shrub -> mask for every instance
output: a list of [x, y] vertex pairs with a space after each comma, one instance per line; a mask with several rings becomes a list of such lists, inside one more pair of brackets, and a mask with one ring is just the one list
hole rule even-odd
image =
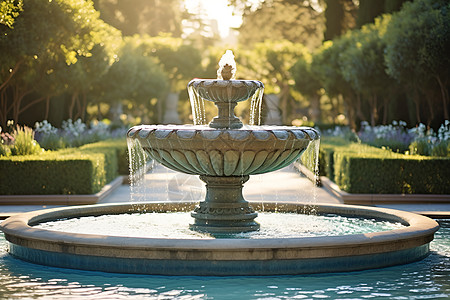
[[432, 148], [431, 143], [429, 140], [425, 139], [419, 139], [412, 142], [409, 147], [410, 154], [414, 155], [418, 155], [429, 156], [431, 153]]
[[0, 194], [7, 195], [22, 194], [92, 194], [100, 191], [104, 185], [112, 180], [118, 175], [118, 171], [128, 175], [126, 148], [127, 149], [125, 138], [120, 140], [109, 140], [83, 146], [79, 148], [70, 148], [57, 151], [48, 151], [39, 155], [0, 157]]
[[401, 194], [450, 194], [450, 158], [434, 158], [422, 156], [402, 155], [360, 155], [353, 153], [336, 153], [335, 158], [335, 180], [339, 187], [349, 193]]
[[326, 176], [337, 184], [343, 190], [350, 193], [375, 193], [398, 194], [406, 193], [429, 194], [450, 194], [450, 158], [442, 158], [400, 154], [363, 144], [353, 143], [337, 138], [323, 138], [321, 142], [319, 161], [320, 176]]
[[0, 157], [3, 156], [9, 156], [11, 153], [10, 147], [9, 146], [2, 143], [0, 143]]
[[92, 194], [98, 192], [106, 183], [106, 179], [104, 167], [104, 156], [100, 154], [83, 154], [79, 152], [69, 153], [47, 152], [41, 155], [13, 156], [7, 159], [0, 158], [0, 194], [7, 195], [33, 194], [37, 195], [48, 194]]
[[58, 129], [54, 127], [46, 120], [36, 123], [35, 127], [36, 137], [40, 144], [44, 149], [51, 150], [57, 150], [63, 148], [66, 146], [62, 136], [60, 134]]
[[28, 127], [24, 126], [24, 127], [17, 126], [13, 133], [14, 140], [14, 144], [11, 149], [11, 155], [27, 155], [38, 154], [44, 151], [34, 139], [34, 133], [32, 129]]
[[431, 150], [431, 154], [432, 156], [443, 157], [449, 156], [450, 152], [449, 151], [450, 143], [446, 141], [442, 141], [438, 142], [433, 146]]
[[126, 136], [126, 131], [124, 127], [115, 128], [109, 125], [108, 120], [102, 121], [92, 121], [89, 126], [85, 124], [79, 119], [74, 122], [70, 119], [69, 120], [63, 121], [61, 129], [56, 128], [47, 121], [38, 122], [35, 124], [36, 138], [40, 145], [47, 150], [56, 150], [68, 147], [79, 147], [86, 144], [93, 143], [103, 140], [114, 138], [118, 138]]

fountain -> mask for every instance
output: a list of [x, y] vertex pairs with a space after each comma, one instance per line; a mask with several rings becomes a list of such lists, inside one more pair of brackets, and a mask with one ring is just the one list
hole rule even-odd
[[[251, 99], [251, 112], [257, 112], [260, 108], [264, 85], [260, 81], [235, 79], [235, 63], [228, 51], [219, 64], [218, 79], [195, 79], [188, 83], [188, 91], [193, 104], [194, 125], [147, 125], [135, 126], [128, 131], [128, 138], [138, 142], [151, 158], [169, 168], [183, 173], [199, 175], [206, 184], [206, 198], [197, 205], [190, 203], [154, 202], [99, 205], [52, 209], [14, 216], [2, 223], [0, 227], [9, 243], [9, 252], [18, 258], [45, 265], [111, 272], [176, 275], [266, 275], [339, 272], [385, 267], [419, 260], [428, 255], [430, 242], [438, 226], [435, 221], [415, 214], [386, 209], [341, 205], [316, 204], [315, 211], [320, 215], [333, 215], [375, 219], [401, 223], [402, 227], [385, 231], [342, 235], [282, 238], [272, 237], [260, 239], [232, 238], [238, 232], [256, 232], [266, 226], [256, 222], [257, 210], [271, 211], [299, 214], [307, 210], [302, 203], [264, 203], [251, 206], [244, 198], [242, 193], [243, 185], [251, 175], [271, 172], [287, 166], [298, 158], [311, 142], [320, 138], [316, 130], [304, 127], [257, 126], [257, 116], [246, 127], [234, 114], [234, 108], [238, 102]], [[201, 239], [194, 236], [187, 238], [156, 238], [95, 234], [73, 233], [36, 227], [39, 223], [89, 216], [118, 215], [143, 212], [166, 213], [176, 211], [190, 211], [194, 221], [189, 227], [194, 233], [205, 232], [215, 238]], [[218, 116], [206, 126], [202, 100], [212, 101], [218, 107]]]
[[[238, 102], [253, 98], [252, 102], [260, 103], [264, 86], [262, 82], [251, 80], [237, 80], [231, 79], [235, 73], [234, 62], [228, 51], [221, 60], [217, 80], [195, 79], [188, 83], [189, 94], [195, 104], [203, 99], [211, 101], [218, 107], [218, 116], [213, 119], [208, 126], [201, 125], [191, 126], [176, 126], [142, 125], [131, 128], [128, 133], [129, 138], [137, 139], [149, 156], [166, 167], [183, 173], [200, 175], [200, 179], [206, 183], [206, 196], [192, 214], [196, 222], [191, 225], [191, 229], [213, 233], [247, 232], [259, 229], [259, 224], [254, 221], [257, 214], [242, 196], [243, 184], [249, 179], [249, 175], [260, 174], [277, 170], [290, 164], [297, 159], [308, 146], [311, 141], [319, 138], [317, 131], [311, 128], [299, 127], [244, 127], [242, 122], [234, 114], [234, 108]], [[197, 107], [193, 104], [193, 110], [196, 115], [204, 115]], [[257, 107], [257, 104], [253, 103], [252, 107]]]

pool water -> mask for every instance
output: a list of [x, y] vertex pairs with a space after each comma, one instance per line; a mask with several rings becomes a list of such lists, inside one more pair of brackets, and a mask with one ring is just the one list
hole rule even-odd
[[423, 260], [412, 264], [381, 269], [357, 272], [313, 275], [249, 277], [214, 277], [133, 275], [83, 271], [40, 266], [18, 260], [7, 254], [7, 244], [0, 232], [0, 299], [26, 299], [31, 298], [60, 299], [64, 298], [75, 299], [83, 296], [83, 299], [210, 299], [355, 299], [448, 299], [450, 295], [450, 220], [440, 220], [441, 229], [435, 234], [435, 239], [431, 244], [431, 254]]
[[219, 237], [232, 238], [259, 239], [270, 238], [297, 238], [317, 236], [333, 236], [387, 231], [406, 227], [404, 225], [387, 221], [363, 218], [348, 217], [336, 215], [309, 215], [293, 213], [281, 213], [259, 212], [257, 221], [261, 223], [261, 230], [252, 232], [212, 236], [208, 234], [196, 232], [189, 229], [189, 224], [194, 221], [189, 212], [171, 212], [167, 213], [140, 213], [113, 215], [90, 216], [53, 221], [39, 224], [33, 227], [44, 229], [74, 233], [95, 234], [152, 238], [204, 239], [221, 238]]

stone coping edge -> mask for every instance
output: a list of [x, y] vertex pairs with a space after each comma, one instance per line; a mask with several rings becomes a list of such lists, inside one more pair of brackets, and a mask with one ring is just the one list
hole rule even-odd
[[[80, 234], [40, 229], [29, 225], [61, 218], [70, 218], [89, 215], [116, 214], [146, 211], [155, 212], [191, 210], [196, 203], [176, 202], [148, 202], [146, 203], [131, 203], [102, 204], [49, 209], [16, 215], [3, 222], [0, 227], [9, 243], [9, 251], [11, 255], [27, 261], [52, 266], [97, 271], [142, 274], [179, 275], [212, 275], [216, 276], [235, 275], [278, 275], [352, 271], [384, 267], [417, 261], [427, 256], [429, 252], [429, 244], [439, 227], [436, 221], [413, 213], [383, 208], [372, 208], [352, 205], [322, 204], [313, 205], [316, 212], [323, 214], [327, 213], [358, 217], [366, 217], [402, 222], [406, 227], [388, 231], [338, 236], [327, 236], [296, 238], [242, 239], [180, 239], [144, 238], [125, 236], [109, 236], [98, 234]], [[304, 204], [263, 202], [255, 204], [255, 208], [268, 211], [301, 213], [312, 206]]]
[[80, 195], [0, 195], [0, 205], [81, 205], [94, 204], [108, 196], [115, 190], [128, 180], [128, 176], [119, 176], [109, 183], [104, 186], [100, 191], [94, 194]]
[[[441, 194], [354, 194], [343, 191], [338, 187], [338, 185], [325, 176], [320, 176], [320, 178], [315, 180], [319, 183], [318, 185], [322, 187], [346, 204], [363, 205], [394, 204], [450, 204], [450, 195]], [[299, 162], [295, 162], [294, 166], [310, 180], [314, 182], [314, 173], [312, 172]], [[449, 217], [450, 217], [450, 213], [444, 211], [442, 215]], [[434, 212], [430, 215], [436, 216], [440, 216], [441, 214]]]

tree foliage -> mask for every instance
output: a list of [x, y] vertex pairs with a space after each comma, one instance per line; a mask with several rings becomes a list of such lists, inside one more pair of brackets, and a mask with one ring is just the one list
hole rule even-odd
[[308, 51], [304, 45], [284, 40], [266, 40], [265, 42], [256, 44], [252, 50], [245, 53], [241, 52], [237, 59], [238, 64], [244, 66], [245, 70], [239, 72], [245, 78], [256, 78], [265, 84], [265, 91], [268, 93], [277, 93], [280, 99], [280, 108], [282, 115], [282, 122], [289, 123], [290, 114], [289, 105], [292, 99], [292, 92], [291, 88], [294, 83], [292, 77], [291, 71], [294, 65], [297, 61], [299, 57], [307, 55]]
[[181, 37], [182, 29], [181, 23], [186, 14], [180, 0], [129, 0], [125, 1], [109, 0], [96, 0], [95, 6], [101, 13], [101, 18], [113, 26], [121, 31], [124, 36], [131, 36], [135, 34], [146, 34], [152, 36], [157, 36], [163, 33], [169, 33], [175, 37]]
[[199, 49], [188, 43], [182, 39], [164, 35], [155, 37], [145, 36], [134, 36], [133, 39], [138, 44], [137, 46], [142, 55], [148, 56], [152, 56], [156, 58], [170, 80], [171, 86], [170, 88], [174, 91], [178, 91], [185, 88], [188, 81], [197, 76], [201, 71], [201, 63], [202, 57]]
[[393, 16], [392, 21], [389, 25], [386, 36], [387, 47], [385, 56], [387, 65], [387, 73], [404, 85], [416, 104], [416, 118], [420, 122], [423, 116], [423, 107], [427, 110], [426, 119], [433, 120], [437, 113], [435, 107], [441, 107], [445, 119], [449, 119], [449, 101], [450, 58], [448, 54], [450, 50], [450, 2], [443, 0], [418, 0], [411, 3], [406, 3], [401, 11]]
[[124, 39], [117, 57], [115, 61], [94, 91], [94, 96], [98, 102], [108, 103], [113, 107], [122, 106], [122, 103], [126, 103], [125, 107], [128, 112], [148, 122], [154, 122], [158, 121], [158, 116], [155, 108], [157, 103], [154, 99], [160, 98], [167, 92], [168, 84], [168, 80], [159, 64], [154, 56], [144, 54], [140, 48], [140, 40], [132, 37], [129, 37]]
[[375, 18], [381, 15], [385, 10], [385, 0], [360, 0], [359, 5], [356, 22], [357, 28], [361, 28], [363, 25], [368, 24], [374, 22]]
[[[309, 69], [304, 58], [299, 59], [297, 66], [303, 73], [308, 74], [308, 69], [317, 72], [320, 83], [325, 90], [330, 99], [335, 99], [336, 112], [345, 112], [351, 125], [356, 127], [359, 121], [369, 121], [373, 124], [386, 123], [403, 117], [407, 111], [412, 110], [413, 114], [409, 116], [409, 123], [413, 125], [419, 122], [425, 122], [430, 125], [438, 125], [448, 118], [450, 74], [449, 58], [450, 48], [449, 20], [450, 2], [441, 0], [417, 0], [404, 3], [402, 10], [397, 13], [376, 18], [374, 23], [364, 25], [361, 29], [351, 31], [339, 38], [327, 42], [314, 54]], [[304, 95], [310, 95], [309, 87], [296, 75], [297, 87]], [[344, 105], [340, 106], [340, 99]]]
[[263, 1], [255, 10], [249, 9], [244, 10], [243, 19], [243, 23], [239, 29], [239, 43], [246, 47], [251, 47], [266, 40], [287, 40], [294, 43], [301, 43], [311, 49], [318, 47], [323, 38], [323, 15], [311, 7], [308, 2], [294, 1]]
[[355, 20], [357, 8], [356, 4], [351, 0], [325, 0], [326, 5], [325, 12], [324, 11], [326, 22], [325, 26], [324, 39], [325, 41], [334, 39], [340, 36], [349, 30], [355, 28]]
[[[381, 109], [384, 109], [383, 123], [387, 123], [387, 103], [389, 95], [388, 92], [393, 92], [388, 88], [391, 84], [391, 79], [385, 72], [386, 67], [384, 57], [385, 41], [383, 39], [390, 16], [376, 19], [375, 23], [363, 26], [361, 30], [355, 30], [345, 38], [349, 41], [348, 47], [340, 55], [340, 71], [345, 79], [351, 86], [353, 90], [357, 93], [357, 97], [364, 97], [369, 107], [369, 112], [371, 124], [374, 125], [379, 121]], [[357, 109], [361, 109], [361, 104], [358, 103]], [[357, 111], [361, 117], [361, 111]]]
[[[91, 2], [71, 0], [55, 0], [53, 1], [28, 1], [24, 3], [22, 12], [17, 16], [13, 28], [1, 26], [0, 47], [1, 56], [0, 61], [0, 105], [1, 109], [0, 122], [3, 126], [10, 117], [17, 122], [20, 114], [35, 104], [52, 97], [76, 86], [72, 81], [64, 82], [68, 67], [72, 70], [79, 69], [85, 59], [90, 62], [97, 59], [109, 62], [109, 57], [93, 55], [102, 52], [111, 52], [108, 48], [115, 44], [107, 42], [120, 34], [101, 21]], [[83, 80], [88, 72], [80, 72], [78, 78]], [[101, 47], [104, 51], [98, 51]]]
[[23, 9], [23, 0], [5, 0], [1, 2], [0, 3], [0, 25], [4, 25], [10, 28], [13, 28], [14, 21]]

